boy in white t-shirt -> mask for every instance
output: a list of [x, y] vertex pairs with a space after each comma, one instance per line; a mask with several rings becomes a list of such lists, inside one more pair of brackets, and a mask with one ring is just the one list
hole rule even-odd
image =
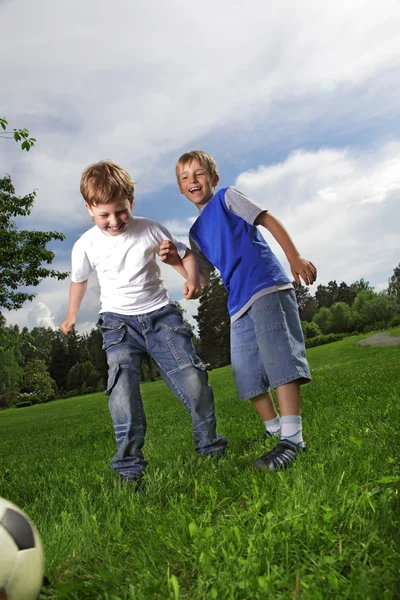
[[227, 447], [226, 439], [216, 433], [213, 390], [208, 384], [207, 371], [210, 367], [199, 358], [191, 341], [191, 333], [184, 325], [181, 314], [171, 302], [156, 261], [156, 255], [173, 240], [183, 263], [175, 267], [186, 279], [183, 289], [185, 299], [197, 298], [201, 292], [197, 262], [192, 252], [174, 238], [161, 224], [145, 218], [133, 216], [134, 183], [126, 170], [110, 161], [102, 161], [87, 168], [82, 175], [80, 188], [88, 211], [96, 225], [79, 238], [72, 249], [72, 270], [68, 314], [61, 326], [63, 333], [70, 335], [86, 290], [88, 278], [92, 271], [96, 271], [100, 287], [102, 330], [109, 370], [106, 394], [110, 397], [109, 406], [114, 426], [118, 450], [111, 463], [112, 469], [119, 473], [122, 480], [137, 481], [141, 479], [147, 464], [142, 451], [145, 440], [146, 419], [140, 392], [140, 368], [143, 357], [148, 353], [153, 357], [164, 380], [191, 415], [195, 448], [199, 455], [222, 455]]

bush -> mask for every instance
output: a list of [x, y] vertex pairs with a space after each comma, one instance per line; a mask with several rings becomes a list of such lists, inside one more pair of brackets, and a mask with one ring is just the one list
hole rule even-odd
[[11, 392], [7, 392], [4, 394], [0, 394], [0, 409], [4, 409], [9, 408], [15, 406], [16, 401], [18, 401], [19, 396], [19, 392], [15, 392], [13, 391]]
[[29, 400], [24, 400], [26, 401], [19, 402], [14, 406], [17, 408], [21, 408], [25, 407], [32, 406], [32, 402]]
[[304, 336], [307, 339], [317, 337], [315, 336], [321, 335], [321, 331], [318, 325], [314, 322], [312, 322], [302, 321], [301, 324]]
[[24, 393], [20, 393], [16, 399], [16, 402], [19, 403], [27, 401], [30, 401], [32, 405], [33, 404], [38, 404], [42, 402], [42, 400], [39, 395], [33, 392], [22, 392]]
[[348, 336], [348, 334], [342, 333], [338, 333], [334, 334], [319, 335], [310, 339], [306, 339], [305, 342], [306, 348], [310, 348], [338, 341]]
[[396, 315], [389, 321], [388, 326], [391, 327], [395, 327], [400, 326], [400, 315]]

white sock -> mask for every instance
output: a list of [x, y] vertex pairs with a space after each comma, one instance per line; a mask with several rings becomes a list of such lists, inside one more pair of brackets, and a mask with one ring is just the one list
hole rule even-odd
[[265, 421], [264, 422], [266, 430], [267, 431], [273, 435], [278, 436], [280, 435], [281, 431], [281, 420], [279, 416], [279, 415], [273, 419]]
[[291, 442], [298, 446], [304, 446], [304, 443], [302, 435], [302, 420], [301, 416], [293, 415], [286, 416], [281, 416], [281, 440], [286, 439]]

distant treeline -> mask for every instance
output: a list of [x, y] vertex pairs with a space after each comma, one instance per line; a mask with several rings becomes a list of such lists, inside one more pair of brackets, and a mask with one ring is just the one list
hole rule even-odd
[[[79, 335], [74, 331], [68, 338], [58, 330], [41, 327], [19, 330], [18, 326], [7, 326], [4, 316], [0, 312], [0, 408], [46, 402], [53, 399], [104, 390], [107, 384], [107, 364], [105, 352], [102, 348], [102, 335], [99, 324], [87, 334]], [[343, 282], [330, 281], [327, 286], [319, 285], [313, 297], [305, 286], [294, 286], [307, 347], [314, 346], [333, 341], [351, 333], [372, 331], [400, 325], [400, 263], [389, 280], [387, 289], [378, 293], [363, 278], [349, 285]], [[194, 337], [194, 342], [201, 357], [216, 368], [230, 363], [230, 321], [227, 309], [227, 293], [218, 274], [215, 270], [200, 300], [197, 319], [198, 325], [198, 337]], [[149, 356], [142, 362], [142, 380], [153, 379], [158, 375], [156, 366]]]

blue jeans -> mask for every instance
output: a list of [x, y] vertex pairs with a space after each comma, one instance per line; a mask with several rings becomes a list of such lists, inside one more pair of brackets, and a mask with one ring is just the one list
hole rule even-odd
[[146, 428], [146, 418], [140, 391], [141, 362], [145, 354], [150, 354], [157, 364], [160, 374], [168, 386], [186, 408], [192, 419], [194, 443], [196, 452], [201, 455], [223, 454], [227, 444], [226, 439], [216, 433], [216, 423], [214, 409], [214, 398], [212, 389], [208, 384], [207, 365], [198, 357], [191, 341], [192, 333], [185, 327], [180, 313], [175, 306], [168, 304], [160, 309], [145, 314], [129, 316], [108, 312], [101, 314], [103, 322], [101, 326], [108, 363], [108, 383], [106, 393], [109, 397], [109, 406], [114, 426], [118, 450], [111, 463], [112, 469], [120, 474], [122, 478], [135, 479], [140, 478], [147, 464], [142, 451], [145, 440]]

